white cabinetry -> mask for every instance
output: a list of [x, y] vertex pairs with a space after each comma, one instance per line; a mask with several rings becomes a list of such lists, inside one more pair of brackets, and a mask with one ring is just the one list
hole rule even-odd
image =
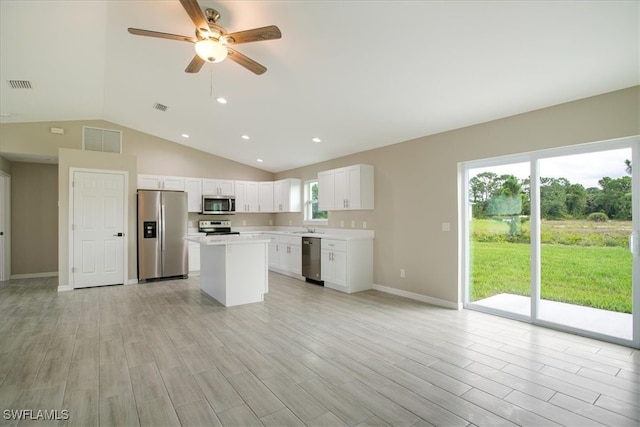
[[373, 239], [338, 240], [321, 238], [321, 277], [326, 287], [349, 293], [356, 292], [372, 288], [373, 282]]
[[171, 176], [149, 175], [138, 175], [138, 189], [162, 190], [185, 191], [185, 177]]
[[235, 181], [236, 208], [236, 212], [273, 212], [273, 182]]
[[200, 268], [200, 244], [193, 242], [189, 242], [188, 247], [188, 251], [189, 275], [198, 275]]
[[297, 236], [293, 237], [287, 236], [280, 236], [280, 268], [285, 271], [294, 274], [301, 275], [302, 259], [302, 238]]
[[323, 171], [318, 173], [318, 210], [324, 211], [335, 210], [335, 174], [333, 169], [328, 171]]
[[299, 236], [284, 236], [283, 235], [267, 235], [271, 240], [269, 244], [269, 268], [277, 272], [299, 278], [301, 278], [302, 262], [302, 238]]
[[250, 181], [235, 181], [236, 207], [236, 212], [257, 212], [258, 200], [258, 183]]
[[318, 173], [319, 199], [319, 209], [324, 210], [365, 210], [374, 208], [374, 179], [373, 166], [360, 164]]
[[258, 212], [268, 212], [266, 213], [274, 212], [274, 184], [271, 180], [267, 182], [259, 182], [258, 187]]
[[301, 180], [298, 179], [290, 178], [273, 182], [274, 206], [274, 212], [301, 212]]
[[187, 192], [188, 202], [188, 212], [202, 212], [202, 178], [185, 178], [185, 191]]
[[231, 196], [235, 195], [235, 188], [234, 181], [230, 180], [202, 179], [202, 195], [218, 195]]

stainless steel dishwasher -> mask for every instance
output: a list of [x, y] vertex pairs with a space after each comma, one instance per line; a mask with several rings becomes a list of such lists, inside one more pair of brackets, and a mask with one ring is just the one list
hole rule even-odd
[[302, 237], [302, 275], [307, 279], [315, 283], [322, 284], [321, 271], [321, 238], [309, 237]]

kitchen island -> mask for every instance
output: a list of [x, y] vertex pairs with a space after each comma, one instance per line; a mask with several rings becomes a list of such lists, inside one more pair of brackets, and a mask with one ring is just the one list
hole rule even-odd
[[268, 292], [268, 247], [269, 239], [255, 236], [221, 235], [222, 236], [188, 237], [188, 241], [200, 243], [200, 255], [201, 263], [200, 278], [202, 291], [227, 307], [264, 301], [264, 294]]

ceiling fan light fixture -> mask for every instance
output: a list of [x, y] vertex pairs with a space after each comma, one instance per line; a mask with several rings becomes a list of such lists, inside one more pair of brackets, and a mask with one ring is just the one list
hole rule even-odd
[[195, 50], [198, 56], [204, 60], [211, 63], [219, 62], [223, 60], [227, 57], [228, 52], [227, 48], [216, 41], [209, 39], [201, 40], [195, 43]]

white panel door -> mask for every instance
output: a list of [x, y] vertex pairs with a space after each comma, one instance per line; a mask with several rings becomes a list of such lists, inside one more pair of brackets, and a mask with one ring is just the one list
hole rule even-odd
[[124, 205], [125, 190], [124, 185], [124, 175], [117, 173], [84, 172], [76, 171], [73, 177], [73, 264], [72, 271], [74, 288], [118, 284], [124, 283], [124, 247], [125, 243], [124, 230], [124, 222], [125, 218]]

